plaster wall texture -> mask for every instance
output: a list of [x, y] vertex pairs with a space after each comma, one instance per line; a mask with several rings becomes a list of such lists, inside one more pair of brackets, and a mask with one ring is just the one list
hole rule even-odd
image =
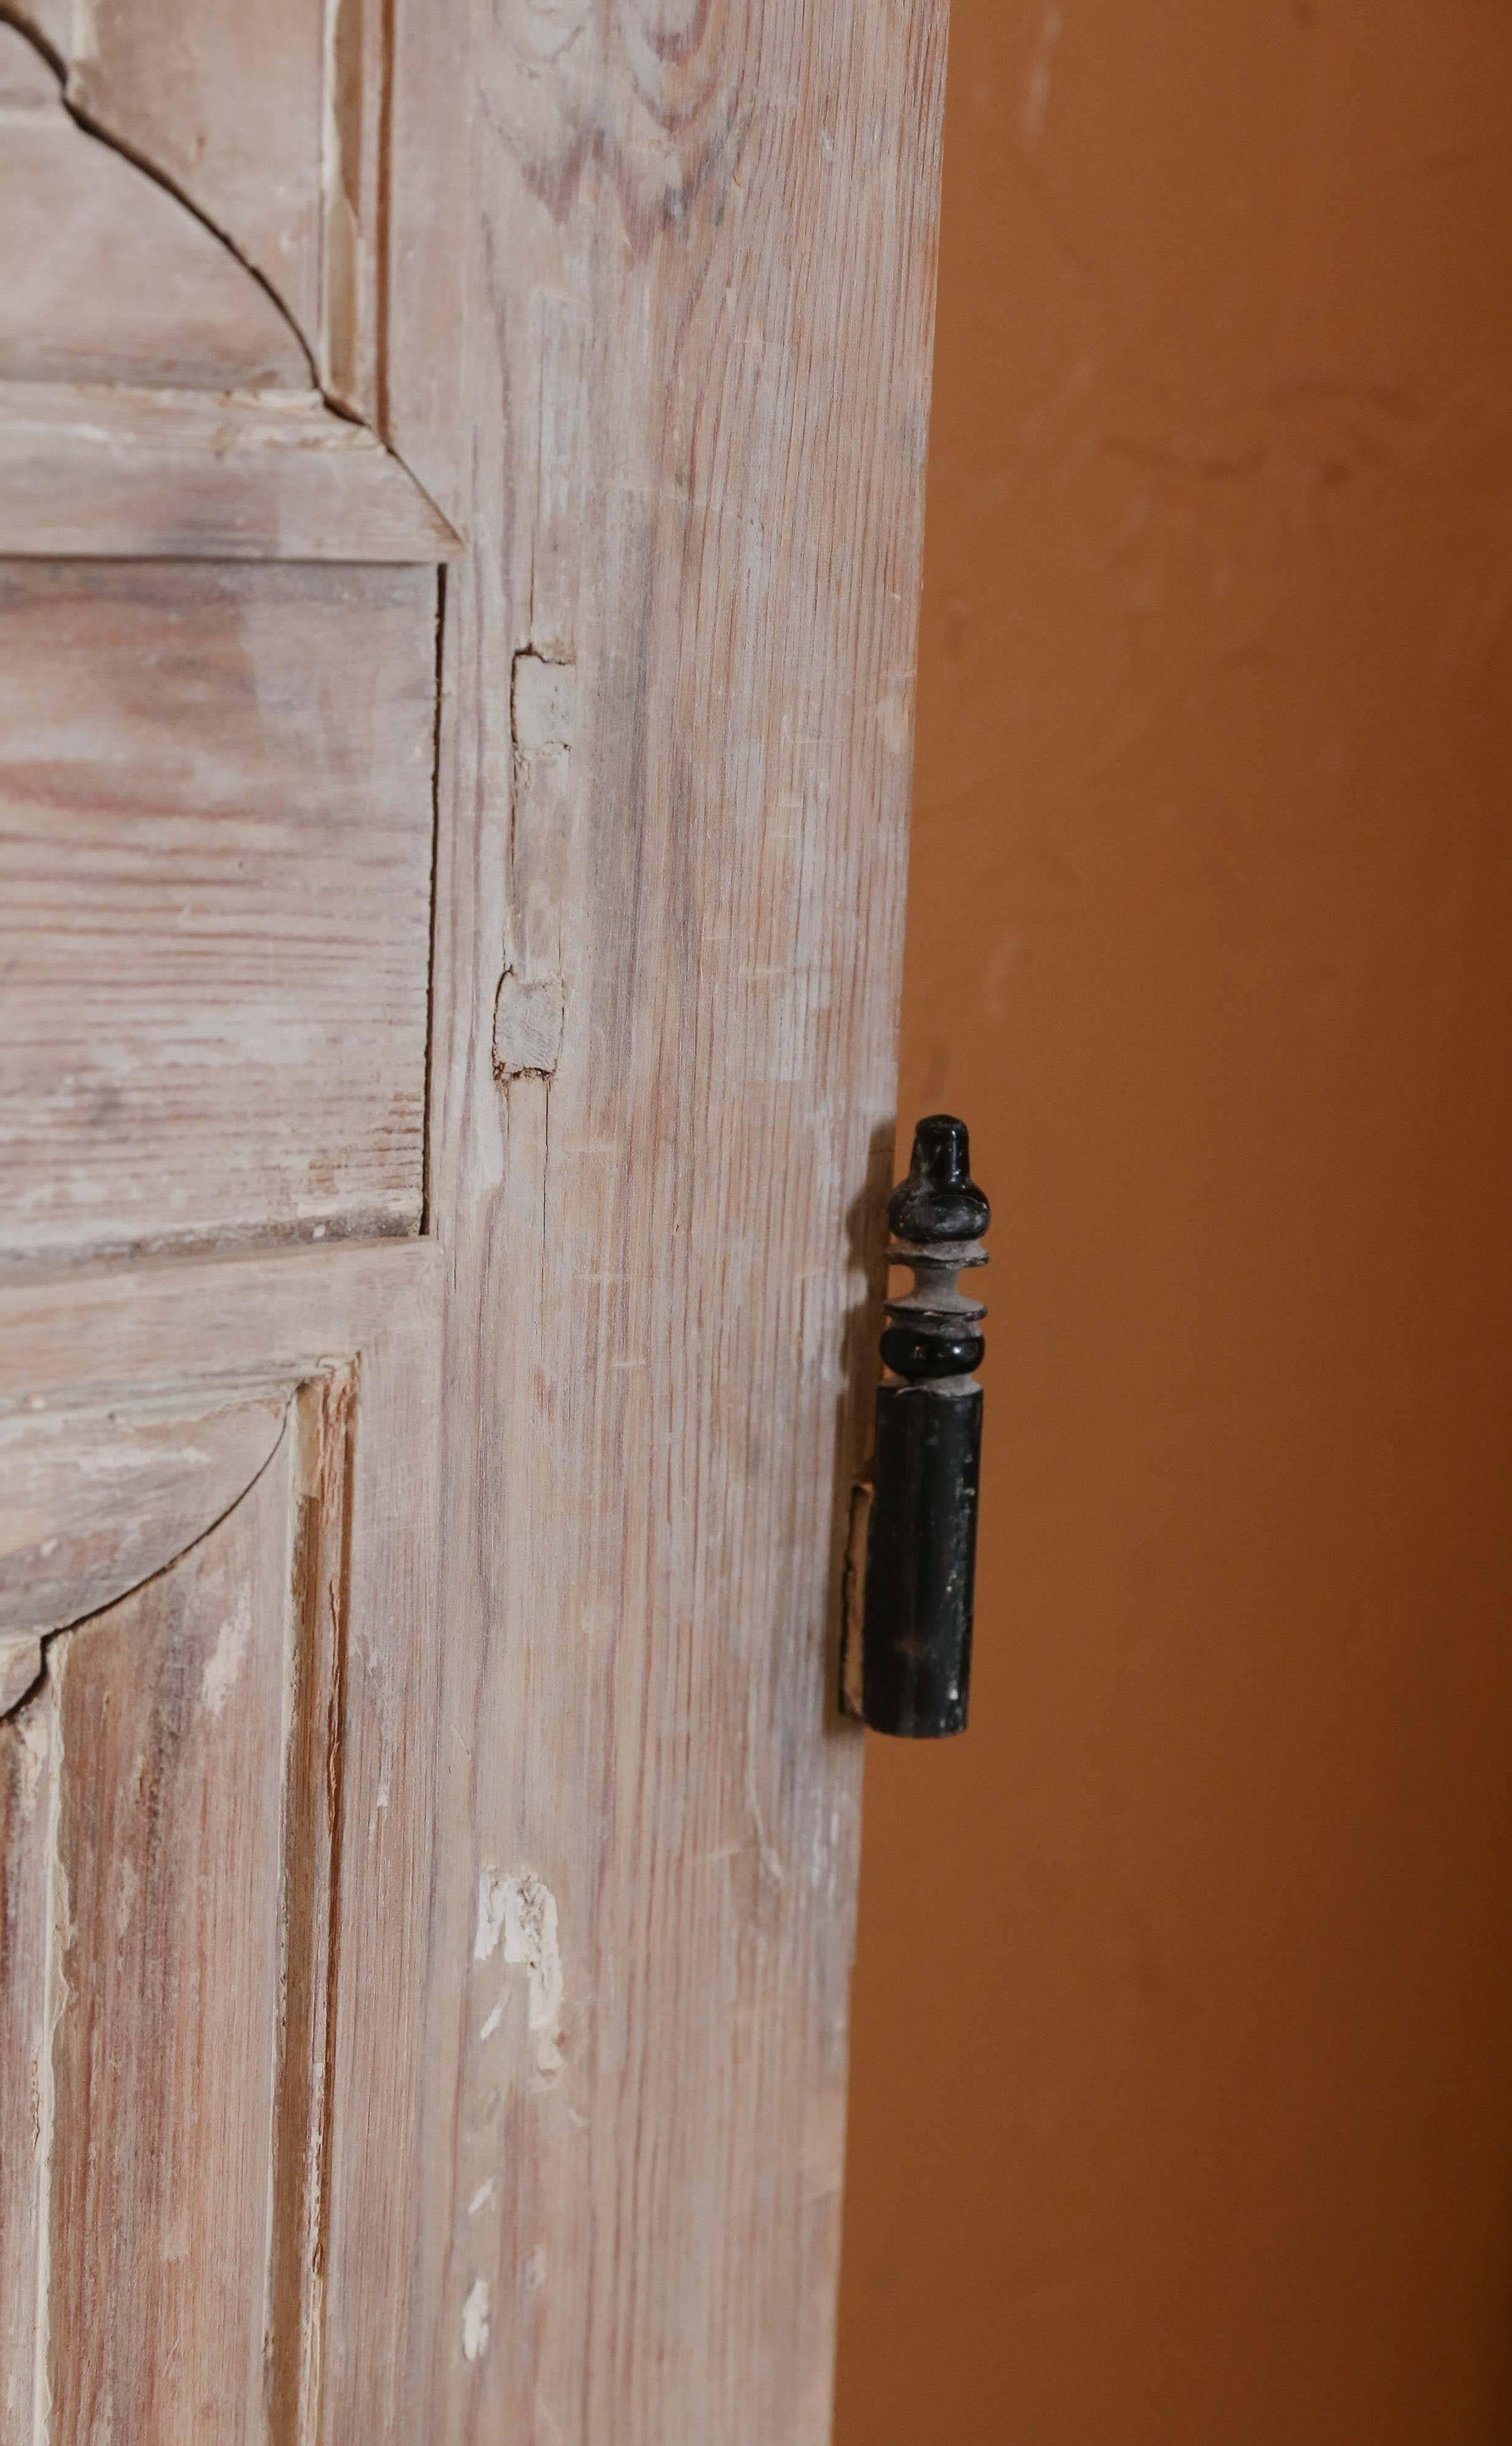
[[959, 1110], [996, 1210], [974, 1727], [962, 1742], [868, 1745], [839, 2383], [839, 2446], [1485, 2446], [1512, 2436], [1512, 9], [1466, 0], [954, 0], [901, 1115]]

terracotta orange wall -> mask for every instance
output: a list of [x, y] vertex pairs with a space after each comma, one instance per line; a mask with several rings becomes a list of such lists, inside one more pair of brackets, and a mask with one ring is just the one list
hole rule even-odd
[[852, 2446], [1503, 2446], [1512, 2434], [1512, 9], [1486, 0], [955, 0], [902, 1111], [961, 1110], [996, 1207], [975, 1728], [954, 1745], [869, 1744], [837, 2437]]

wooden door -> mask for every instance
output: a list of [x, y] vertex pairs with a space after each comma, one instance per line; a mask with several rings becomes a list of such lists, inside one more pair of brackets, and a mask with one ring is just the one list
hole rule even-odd
[[860, 1750], [831, 1703], [845, 1509], [868, 1401], [869, 1307], [890, 1136], [943, 30], [927, 0], [30, 0], [0, 21], [0, 2439], [35, 2441], [818, 2441], [827, 2435]]

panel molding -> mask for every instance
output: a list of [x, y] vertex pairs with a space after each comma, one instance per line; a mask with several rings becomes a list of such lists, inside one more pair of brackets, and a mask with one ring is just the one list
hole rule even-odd
[[[269, 2201], [273, 2247], [258, 2278], [258, 2366], [245, 2418], [246, 2437], [311, 2438], [353, 2335], [353, 2304], [327, 2294], [344, 2233], [366, 2255], [374, 2301], [401, 2302], [422, 2175], [418, 2142], [426, 2061], [416, 2032], [425, 2010], [426, 1893], [433, 1889], [439, 1645], [435, 1632], [439, 1252], [424, 1242], [99, 1267], [0, 1289], [0, 1430], [113, 1407], [145, 1421], [178, 1406], [209, 1416], [262, 1399], [287, 1407], [278, 1493], [268, 1469], [187, 1556], [196, 1566], [251, 1503], [286, 1503], [283, 1572], [294, 1606], [281, 1712], [280, 1858], [299, 1858], [299, 1875], [286, 1878], [277, 1952], [283, 2002], [272, 2075]], [[47, 1901], [58, 1688], [89, 1669], [86, 1651], [107, 1613], [61, 1633], [58, 1667], [0, 1728], [0, 1925], [7, 1953], [0, 2006], [0, 2173], [36, 2200], [35, 2151], [51, 2111], [16, 2028], [36, 2013], [44, 1966], [28, 1935], [65, 1903], [61, 1886]], [[32, 2213], [0, 2214], [0, 2434], [34, 2435], [37, 2232]], [[82, 2399], [59, 2395], [68, 2345], [52, 2353], [55, 2424]], [[128, 1710], [137, 1683], [118, 1659], [115, 1685]], [[113, 1923], [128, 1889], [115, 1884], [100, 1904]], [[153, 1604], [175, 1584], [173, 1568], [145, 1584]], [[74, 2340], [90, 2325], [69, 2312]]]
[[[33, 2363], [42, 2434], [169, 2435], [214, 2405], [218, 2437], [315, 2438], [320, 2407], [346, 1639], [357, 1368], [340, 1364], [263, 1403], [277, 1426], [272, 1452], [228, 1508], [155, 1573], [54, 1636], [44, 1679], [0, 1733], [0, 1914], [30, 1976], [7, 1975], [0, 2008], [7, 2058], [29, 2063], [32, 2151], [2, 2115], [4, 2225], [31, 2234], [32, 2270], [12, 2264], [0, 2323], [8, 2354]], [[77, 1456], [86, 1484], [98, 1452], [86, 1441]]]
[[310, 176], [327, 190], [321, 395], [308, 341], [268, 283], [161, 173], [82, 114], [73, 98], [105, 72], [95, 59], [81, 87], [77, 62], [64, 84], [43, 39], [0, 15], [0, 225], [20, 272], [0, 290], [0, 555], [189, 556], [439, 562], [453, 555], [458, 539], [416, 479], [375, 431], [383, 394], [380, 227], [386, 52], [367, 21], [355, 51], [338, 29], [328, 33], [325, 69], [334, 97], [318, 143], [312, 122]]
[[289, 1391], [285, 1388], [206, 1408], [202, 1402], [52, 1414], [29, 1412], [0, 1423], [0, 1717], [23, 1701], [43, 1669], [44, 1642], [125, 1596], [177, 1561], [240, 1500], [268, 1463], [283, 1432]]
[[429, 567], [31, 559], [0, 561], [0, 1273], [127, 1251], [415, 1233], [422, 1217], [438, 578]]
[[208, 393], [124, 386], [0, 382], [0, 557], [271, 559], [433, 564], [454, 557], [459, 539], [422, 490], [366, 427], [334, 415], [313, 392]]

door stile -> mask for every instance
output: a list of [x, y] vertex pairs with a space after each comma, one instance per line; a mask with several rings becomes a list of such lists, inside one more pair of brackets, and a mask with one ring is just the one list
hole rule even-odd
[[[447, 576], [429, 1177], [448, 1283], [443, 1426], [444, 1822], [473, 1874], [439, 1900], [427, 2163], [437, 2174], [413, 2406], [443, 2436], [813, 2441], [828, 2435], [860, 1755], [830, 1697], [847, 1496], [866, 1429], [850, 1355], [889, 1172], [943, 80], [943, 8], [763, 0], [653, 20], [626, 5], [479, 13], [471, 55], [462, 408], [469, 552]], [[400, 7], [395, 95], [436, 84], [437, 13]], [[428, 345], [413, 284], [391, 316], [395, 350]]]

